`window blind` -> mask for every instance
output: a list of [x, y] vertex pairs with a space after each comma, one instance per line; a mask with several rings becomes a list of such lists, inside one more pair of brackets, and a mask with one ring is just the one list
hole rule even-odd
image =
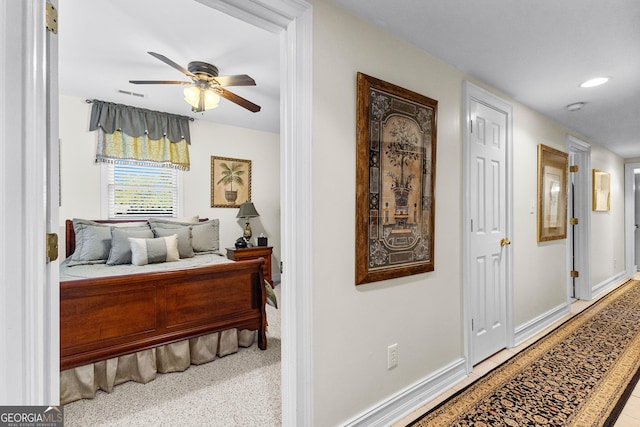
[[108, 204], [109, 218], [119, 218], [126, 217], [137, 218], [160, 217], [176, 217], [178, 210], [178, 173], [176, 169], [116, 163], [108, 165]]

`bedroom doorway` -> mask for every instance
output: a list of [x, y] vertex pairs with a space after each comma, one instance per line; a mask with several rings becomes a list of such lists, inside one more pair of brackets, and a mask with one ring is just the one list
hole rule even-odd
[[[311, 114], [312, 72], [311, 15], [311, 5], [303, 1], [293, 0], [276, 0], [267, 7], [249, 4], [232, 5], [222, 0], [196, 0], [201, 3], [264, 29], [280, 35], [281, 67], [281, 87], [280, 92], [281, 105], [280, 157], [282, 259], [287, 261], [281, 283], [295, 283], [297, 286], [284, 286], [282, 297], [283, 338], [282, 355], [282, 411], [283, 425], [308, 425], [312, 423], [312, 368], [310, 364], [297, 362], [311, 360], [311, 337], [312, 289], [310, 272], [312, 267], [311, 250], [312, 245], [311, 234], [311, 171], [303, 165], [311, 164]], [[58, 108], [53, 101], [49, 114], [51, 119], [57, 118]], [[50, 360], [57, 364], [57, 354], [50, 354]], [[57, 65], [56, 50], [50, 63]], [[57, 154], [49, 153], [50, 160], [55, 162]], [[53, 98], [57, 98], [57, 93], [52, 92]], [[44, 57], [38, 61], [46, 62]], [[51, 337], [55, 341], [60, 337]]]

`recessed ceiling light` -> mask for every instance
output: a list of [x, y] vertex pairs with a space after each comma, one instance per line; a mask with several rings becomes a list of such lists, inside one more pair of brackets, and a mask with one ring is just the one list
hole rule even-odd
[[606, 83], [611, 79], [608, 77], [598, 77], [586, 81], [579, 85], [583, 88], [588, 88], [598, 86]]
[[585, 102], [575, 102], [577, 103], [573, 103], [566, 106], [567, 110], [572, 112], [580, 110], [585, 104]]

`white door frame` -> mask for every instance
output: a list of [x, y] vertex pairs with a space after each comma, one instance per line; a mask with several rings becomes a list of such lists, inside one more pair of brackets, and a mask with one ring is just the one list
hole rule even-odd
[[[591, 145], [568, 134], [566, 145], [572, 165], [578, 165], [578, 170], [573, 177], [577, 188], [574, 195], [574, 204], [575, 214], [579, 221], [580, 232], [573, 235], [573, 227], [569, 225], [567, 235], [568, 239], [567, 250], [567, 267], [571, 268], [572, 249], [574, 253], [576, 267], [579, 274], [575, 291], [575, 298], [583, 300], [591, 300], [593, 296], [590, 273], [591, 237], [591, 168], [590, 163]], [[567, 270], [567, 301], [570, 301], [570, 288], [572, 284], [572, 279]], [[571, 214], [568, 208], [567, 213], [569, 218]], [[575, 248], [572, 247], [572, 242], [575, 242]]]
[[471, 184], [470, 163], [471, 101], [479, 102], [502, 112], [507, 116], [506, 154], [506, 212], [507, 218], [505, 219], [507, 236], [512, 242], [511, 250], [505, 251], [506, 277], [506, 313], [507, 347], [514, 347], [515, 337], [513, 306], [513, 261], [512, 252], [515, 248], [513, 242], [515, 237], [513, 233], [513, 109], [511, 105], [497, 96], [467, 81], [463, 81], [463, 115], [462, 119], [463, 139], [463, 163], [462, 167], [463, 181], [463, 260], [463, 285], [464, 353], [467, 373], [471, 373], [473, 369], [473, 358], [471, 321], [472, 317], [471, 284], [470, 273], [472, 269], [470, 242], [470, 198]]
[[[59, 315], [53, 312], [59, 305], [57, 290], [46, 282], [47, 270], [44, 265], [47, 208], [56, 216], [53, 201], [47, 199], [46, 191], [56, 187], [47, 182], [45, 167], [49, 158], [58, 158], [56, 148], [47, 151], [47, 137], [57, 132], [57, 87], [51, 93], [47, 74], [48, 60], [57, 64], [57, 49], [52, 49], [53, 58], [48, 57], [48, 34], [45, 29], [45, 1], [14, 2], [5, 0], [0, 5], [0, 32], [9, 43], [0, 43], [0, 68], [3, 76], [0, 87], [0, 134], [3, 140], [0, 149], [3, 166], [0, 170], [0, 202], [12, 209], [0, 209], [0, 222], [4, 240], [0, 246], [0, 299], [4, 304], [0, 313], [0, 339], [3, 344], [0, 354], [0, 365], [4, 386], [0, 388], [0, 400], [3, 404], [28, 405], [57, 403], [58, 396], [59, 331], [47, 337], [50, 330], [59, 328], [55, 320]], [[241, 2], [229, 0], [201, 0], [201, 2], [242, 20], [281, 34], [281, 187], [282, 256], [286, 267], [282, 281], [296, 286], [283, 286], [282, 415], [284, 426], [309, 425], [313, 424], [312, 331], [312, 210], [311, 132], [312, 97], [312, 7], [304, 0], [280, 0]]]
[[[0, 247], [0, 338], [2, 345], [0, 352], [0, 402], [4, 405], [56, 405], [59, 401], [59, 335], [58, 262], [46, 264], [45, 251], [45, 236], [48, 231], [58, 232], [57, 166], [48, 163], [49, 155], [57, 160], [57, 123], [50, 122], [50, 117], [57, 120], [57, 83], [51, 79], [57, 79], [57, 37], [45, 29], [45, 0], [18, 2], [4, 0], [0, 4], [0, 72], [0, 163], [0, 232], [3, 238]], [[57, 8], [57, 0], [49, 1]], [[51, 117], [50, 109], [56, 110]]]
[[280, 151], [281, 239], [284, 268], [282, 276], [282, 378], [281, 385], [283, 426], [313, 426], [312, 291], [312, 121], [313, 58], [312, 41], [312, 6], [304, 0], [254, 0], [250, 1], [224, 0], [196, 0], [201, 3], [269, 31], [280, 34], [281, 47], [280, 92], [281, 117], [280, 122]]
[[632, 277], [636, 273], [635, 254], [635, 218], [634, 169], [640, 168], [640, 162], [625, 163], [624, 195], [625, 193], [625, 263], [626, 273], [628, 277]]

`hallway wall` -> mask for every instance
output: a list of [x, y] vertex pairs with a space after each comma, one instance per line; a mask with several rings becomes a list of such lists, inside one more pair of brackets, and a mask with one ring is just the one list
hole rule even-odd
[[[530, 201], [537, 198], [537, 144], [545, 144], [564, 151], [569, 130], [445, 63], [325, 0], [314, 0], [313, 60], [314, 64], [313, 135], [313, 266], [314, 424], [318, 426], [342, 425], [380, 407], [437, 374], [445, 372], [464, 357], [463, 301], [462, 290], [462, 117], [462, 82], [469, 79], [514, 105], [514, 235], [511, 239], [514, 259], [514, 314], [517, 327], [539, 318], [550, 310], [567, 304], [567, 284], [566, 239], [537, 244], [535, 214], [529, 214]], [[355, 223], [356, 73], [361, 72], [438, 100], [438, 125], [436, 158], [435, 271], [355, 287]], [[600, 247], [594, 247], [592, 257], [596, 262], [616, 256], [623, 250], [623, 236], [620, 229], [612, 224], [619, 217], [613, 212], [604, 218], [610, 227], [614, 243], [601, 254]], [[398, 343], [398, 367], [387, 371], [387, 345]], [[595, 150], [598, 157], [609, 163], [613, 175], [621, 160], [604, 150]]]

